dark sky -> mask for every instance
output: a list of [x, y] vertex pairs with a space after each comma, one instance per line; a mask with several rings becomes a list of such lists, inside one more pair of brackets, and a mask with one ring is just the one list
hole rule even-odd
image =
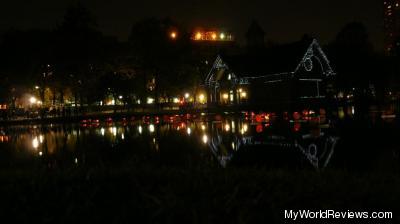
[[[166, 0], [147, 0], [143, 1], [127, 0], [87, 0], [82, 3], [88, 7], [97, 18], [101, 30], [108, 34], [116, 35], [122, 40], [127, 38], [132, 24], [139, 19], [153, 16], [160, 17], [169, 16], [179, 22], [189, 26], [216, 27], [223, 27], [232, 30], [238, 38], [243, 40], [244, 34], [252, 19], [257, 19], [266, 32], [267, 38], [279, 42], [286, 42], [299, 39], [306, 32], [318, 38], [323, 44], [331, 41], [339, 30], [347, 23], [353, 21], [361, 21], [367, 26], [371, 40], [378, 49], [382, 47], [383, 33], [382, 8], [383, 2], [379, 0], [279, 0], [274, 1], [264, 0], [194, 0], [190, 1]], [[66, 8], [73, 0], [8, 0], [0, 5], [0, 32], [12, 27], [24, 29], [33, 28], [51, 28], [61, 21]]]

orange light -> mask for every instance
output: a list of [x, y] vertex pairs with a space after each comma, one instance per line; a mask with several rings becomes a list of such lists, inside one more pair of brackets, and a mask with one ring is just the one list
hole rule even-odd
[[212, 33], [212, 39], [215, 40], [217, 39], [217, 37], [216, 33]]
[[201, 32], [197, 32], [195, 38], [197, 40], [201, 40], [202, 38], [202, 33]]
[[170, 38], [172, 39], [176, 39], [177, 37], [177, 33], [174, 31], [170, 33]]

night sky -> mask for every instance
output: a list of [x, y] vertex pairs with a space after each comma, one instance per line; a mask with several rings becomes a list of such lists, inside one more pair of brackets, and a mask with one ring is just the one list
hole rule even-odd
[[[274, 1], [260, 0], [193, 0], [189, 1], [167, 0], [147, 0], [143, 1], [125, 0], [87, 0], [83, 3], [96, 17], [100, 28], [104, 33], [117, 36], [122, 40], [126, 40], [133, 22], [153, 16], [162, 18], [168, 16], [177, 21], [190, 27], [222, 27], [230, 30], [242, 41], [245, 32], [253, 19], [257, 19], [266, 32], [267, 39], [282, 43], [299, 39], [306, 32], [318, 38], [323, 44], [332, 40], [340, 29], [348, 22], [357, 21], [362, 22], [367, 26], [371, 40], [377, 49], [381, 49], [383, 40], [382, 1], [376, 0], [372, 1], [358, 0], [308, 0], [304, 1], [290, 0], [278, 0]], [[11, 27], [20, 29], [37, 28], [51, 28], [61, 21], [66, 8], [73, 1], [69, 0], [10, 0], [1, 4], [0, 9], [0, 33]]]

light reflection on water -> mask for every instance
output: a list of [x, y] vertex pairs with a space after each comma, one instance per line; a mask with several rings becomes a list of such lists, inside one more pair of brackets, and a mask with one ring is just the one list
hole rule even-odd
[[[130, 147], [134, 150], [138, 148], [158, 152], [176, 147], [186, 148], [206, 152], [211, 156], [200, 157], [215, 161], [223, 167], [227, 166], [234, 157], [238, 154], [236, 161], [240, 161], [240, 151], [249, 151], [253, 148], [274, 151], [269, 157], [276, 157], [275, 151], [284, 151], [278, 155], [283, 162], [287, 156], [299, 161], [307, 161], [315, 168], [323, 168], [327, 166], [334, 150], [336, 137], [326, 136], [321, 120], [325, 121], [325, 118], [316, 116], [308, 116], [301, 119], [289, 120], [276, 118], [273, 114], [246, 114], [246, 116], [201, 116], [197, 117], [189, 115], [182, 116], [146, 117], [140, 120], [128, 122], [125, 119], [119, 122], [108, 121], [104, 122], [85, 120], [81, 124], [34, 126], [22, 126], [8, 127], [2, 131], [8, 134], [10, 141], [0, 141], [0, 144], [4, 145], [18, 153], [24, 153], [36, 157], [51, 158], [56, 157], [60, 160], [71, 155], [75, 164], [79, 164], [80, 159], [75, 156], [92, 148], [113, 148], [117, 149]], [[175, 145], [175, 139], [186, 140], [180, 145]], [[255, 157], [261, 157], [266, 155], [255, 154]], [[99, 149], [98, 154], [105, 153]], [[14, 156], [10, 159], [19, 158]], [[127, 147], [124, 142], [129, 143]], [[168, 158], [173, 160], [173, 156]]]

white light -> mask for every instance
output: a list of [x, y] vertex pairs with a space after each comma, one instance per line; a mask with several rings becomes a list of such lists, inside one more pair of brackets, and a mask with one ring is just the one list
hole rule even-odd
[[34, 97], [31, 97], [29, 100], [29, 101], [31, 104], [35, 104], [37, 101], [38, 100]]
[[37, 149], [39, 145], [39, 142], [37, 137], [35, 137], [32, 141], [32, 145], [34, 149]]
[[123, 133], [122, 132], [121, 139], [124, 140], [125, 138], [125, 137]]
[[35, 89], [39, 89], [39, 86], [35, 86]]
[[104, 136], [105, 134], [105, 130], [106, 129], [102, 128], [101, 128], [100, 132], [101, 130], [101, 135]]
[[41, 150], [39, 153], [39, 156], [42, 156], [43, 154], [43, 152]]
[[228, 80], [231, 80], [231, 74], [228, 75]]
[[139, 126], [138, 128], [139, 134], [142, 134], [142, 126]]
[[113, 135], [116, 136], [117, 134], [117, 128], [115, 127], [113, 127], [112, 130]]
[[43, 143], [44, 139], [43, 135], [40, 135], [39, 138], [39, 142], [42, 143]]
[[191, 133], [191, 128], [187, 128], [187, 132], [189, 136]]
[[225, 39], [225, 34], [223, 33], [220, 34], [220, 39]]
[[121, 95], [120, 94], [119, 99], [123, 99], [123, 96]]
[[173, 101], [175, 103], [179, 103], [179, 99], [178, 98], [174, 98]]
[[235, 150], [235, 143], [233, 141], [231, 144], [233, 150]]
[[208, 141], [208, 136], [207, 135], [203, 135], [202, 140], [205, 145]]
[[185, 95], [184, 95], [187, 100], [190, 96], [190, 94], [189, 93], [185, 93]]
[[152, 134], [155, 130], [155, 128], [153, 124], [150, 124], [149, 126], [149, 130]]
[[74, 160], [75, 164], [78, 164], [78, 158], [75, 158]]

